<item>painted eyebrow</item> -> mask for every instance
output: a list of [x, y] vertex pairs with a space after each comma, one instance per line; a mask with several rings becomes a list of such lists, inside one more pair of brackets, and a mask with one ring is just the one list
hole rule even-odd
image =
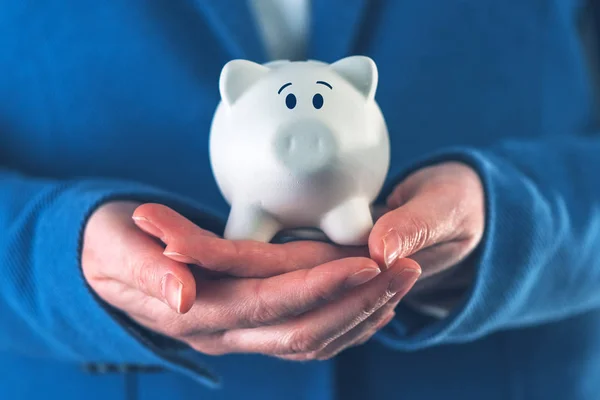
[[278, 94], [279, 94], [287, 87], [293, 84], [290, 82], [289, 82], [285, 84], [279, 89]]
[[329, 83], [322, 81], [318, 81], [315, 83], [320, 84], [326, 86], [330, 89], [333, 89], [331, 85]]

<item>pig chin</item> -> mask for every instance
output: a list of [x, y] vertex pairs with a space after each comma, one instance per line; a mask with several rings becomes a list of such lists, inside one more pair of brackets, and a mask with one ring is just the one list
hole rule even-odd
[[264, 210], [277, 216], [282, 224], [288, 226], [312, 226], [318, 222], [321, 216], [341, 202], [357, 189], [357, 183], [352, 176], [344, 171], [336, 158], [319, 168], [314, 168], [314, 164], [310, 164], [312, 168], [303, 168], [299, 171], [278, 164], [270, 172], [256, 178], [253, 182], [254, 192], [257, 196], [256, 201]]

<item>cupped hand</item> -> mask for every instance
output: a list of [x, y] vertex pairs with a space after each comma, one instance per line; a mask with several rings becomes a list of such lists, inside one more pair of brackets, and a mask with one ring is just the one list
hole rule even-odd
[[280, 245], [251, 242], [230, 242], [200, 228], [172, 210], [160, 205], [147, 204], [137, 208], [137, 204], [117, 202], [108, 204], [98, 209], [89, 220], [85, 230], [82, 263], [84, 275], [90, 285], [103, 300], [124, 312], [141, 325], [178, 340], [205, 354], [256, 353], [301, 360], [329, 358], [347, 346], [363, 341], [380, 325], [390, 319], [396, 303], [412, 287], [420, 272], [418, 264], [406, 259], [382, 273], [376, 263], [364, 256], [364, 249], [345, 249], [319, 242], [296, 242]]
[[454, 162], [449, 162], [421, 169], [408, 177], [395, 188], [387, 200], [388, 212], [378, 219], [369, 237], [369, 246], [371, 257], [383, 267], [392, 267], [404, 257], [411, 257], [423, 267], [423, 278], [429, 277], [459, 263], [471, 254], [481, 241], [485, 226], [485, 196], [482, 183], [477, 173], [465, 164]]

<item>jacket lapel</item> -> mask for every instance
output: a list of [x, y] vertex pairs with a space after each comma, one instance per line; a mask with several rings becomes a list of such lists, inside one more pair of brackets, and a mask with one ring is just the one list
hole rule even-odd
[[240, 58], [250, 60], [256, 62], [263, 63], [268, 61], [263, 44], [255, 25], [255, 19], [248, 5], [248, 2], [244, 0], [194, 0], [196, 5], [204, 14], [206, 19], [232, 59]]
[[[308, 53], [310, 58], [326, 62], [334, 62], [353, 53], [367, 8], [368, 0], [311, 0], [311, 34]], [[374, 3], [379, 3], [379, 1], [370, 0]]]

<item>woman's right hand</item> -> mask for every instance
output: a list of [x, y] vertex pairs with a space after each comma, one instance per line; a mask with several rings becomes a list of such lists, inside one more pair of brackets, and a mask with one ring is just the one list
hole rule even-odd
[[329, 358], [347, 346], [362, 342], [393, 315], [393, 309], [402, 296], [412, 287], [420, 272], [419, 266], [411, 260], [403, 260], [382, 273], [376, 263], [365, 256], [367, 249], [343, 248], [320, 242], [296, 242], [283, 245], [228, 241], [200, 228], [171, 209], [161, 205], [114, 202], [100, 207], [90, 218], [85, 230], [82, 257], [83, 273], [88, 283], [103, 300], [121, 310], [138, 323], [150, 329], [183, 342], [203, 353], [213, 355], [232, 353], [257, 353], [293, 359]]

